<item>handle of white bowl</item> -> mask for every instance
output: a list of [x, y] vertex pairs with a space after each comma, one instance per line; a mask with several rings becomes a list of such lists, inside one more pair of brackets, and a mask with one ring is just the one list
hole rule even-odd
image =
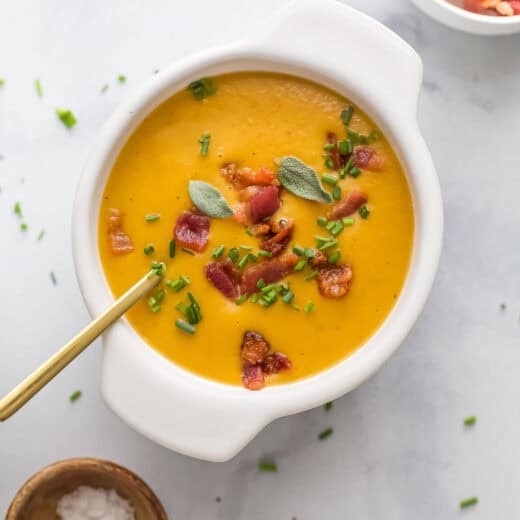
[[397, 117], [416, 119], [418, 97], [422, 80], [423, 69], [421, 60], [415, 51], [398, 36], [376, 20], [335, 0], [293, 0], [277, 13], [259, 32], [253, 43], [262, 55], [275, 58], [280, 57], [294, 65], [296, 72], [299, 67], [320, 72], [326, 78], [339, 78], [335, 85], [340, 89], [346, 88], [348, 96], [376, 114], [382, 106]]

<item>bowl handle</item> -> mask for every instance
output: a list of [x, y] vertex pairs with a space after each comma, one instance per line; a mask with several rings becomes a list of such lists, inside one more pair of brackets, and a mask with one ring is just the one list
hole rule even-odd
[[252, 39], [254, 48], [264, 55], [288, 58], [296, 67], [311, 68], [327, 76], [340, 79], [340, 84], [353, 94], [353, 101], [366, 101], [369, 107], [378, 111], [382, 107], [397, 117], [409, 116], [416, 120], [417, 105], [422, 79], [423, 68], [421, 58], [406, 42], [382, 24], [367, 15], [334, 0], [293, 0], [276, 14]]
[[194, 376], [176, 366], [146, 344], [136, 345], [135, 335], [126, 322], [118, 322], [103, 335], [103, 356], [101, 390], [104, 399], [113, 411], [136, 430], [159, 444], [183, 454], [205, 460], [218, 462], [230, 459], [252, 440], [273, 418], [267, 415], [267, 408], [261, 404], [262, 396], [257, 392], [249, 392], [240, 387], [222, 385], [200, 378], [198, 384], [194, 384]]

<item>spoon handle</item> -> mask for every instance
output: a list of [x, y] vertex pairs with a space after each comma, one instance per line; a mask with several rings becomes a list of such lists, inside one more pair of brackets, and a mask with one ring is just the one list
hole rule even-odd
[[117, 320], [144, 295], [159, 283], [161, 277], [152, 270], [110, 306], [107, 310], [94, 320], [78, 334], [74, 337], [37, 369], [5, 396], [0, 402], [0, 421], [6, 420], [27, 402], [85, 349], [106, 329]]

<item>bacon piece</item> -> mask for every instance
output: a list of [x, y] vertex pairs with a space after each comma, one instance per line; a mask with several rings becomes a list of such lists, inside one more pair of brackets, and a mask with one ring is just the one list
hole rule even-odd
[[265, 379], [263, 371], [261, 366], [257, 365], [245, 365], [242, 369], [242, 378], [244, 386], [248, 389], [254, 391], [262, 389], [265, 385]]
[[279, 221], [273, 222], [268, 227], [268, 232], [264, 234], [264, 239], [261, 244], [260, 248], [265, 251], [271, 252], [273, 256], [278, 256], [284, 251], [291, 240], [294, 228], [294, 222], [290, 219], [280, 219]]
[[194, 251], [201, 252], [206, 248], [209, 238], [210, 218], [205, 215], [191, 211], [184, 211], [178, 218], [174, 230], [174, 236], [177, 246], [189, 248]]
[[220, 170], [228, 182], [239, 189], [250, 186], [261, 186], [278, 185], [275, 173], [269, 169], [261, 166], [257, 171], [247, 167], [237, 167], [235, 163], [227, 163]]
[[316, 268], [328, 263], [328, 259], [326, 255], [326, 254], [321, 251], [318, 250], [314, 252], [314, 255], [311, 261], [312, 266]]
[[236, 299], [239, 295], [239, 289], [238, 282], [239, 274], [230, 259], [226, 259], [225, 261], [219, 262], [213, 262], [205, 266], [204, 269], [206, 277], [224, 296], [230, 299]]
[[116, 209], [110, 209], [108, 221], [108, 233], [111, 252], [116, 255], [122, 255], [130, 253], [135, 249], [132, 241], [128, 235], [123, 231], [122, 227], [123, 213]]
[[377, 153], [374, 149], [368, 146], [357, 146], [354, 150], [354, 163], [357, 167], [371, 171], [376, 172], [381, 171], [384, 165], [384, 160], [382, 156]]
[[266, 356], [262, 363], [262, 370], [265, 375], [271, 375], [276, 374], [280, 372], [288, 370], [292, 368], [292, 364], [287, 356], [279, 352], [275, 352]]
[[516, 15], [520, 15], [520, 1], [518, 0], [513, 0], [509, 2], [513, 10], [515, 16]]
[[248, 201], [249, 209], [249, 215], [252, 223], [257, 223], [267, 217], [269, 217], [275, 213], [279, 209], [280, 205], [279, 190], [277, 186], [267, 186], [259, 189], [257, 193]]
[[275, 283], [294, 271], [294, 266], [298, 263], [299, 257], [291, 252], [277, 257], [264, 261], [245, 269], [242, 275], [240, 286], [241, 290], [241, 294], [252, 294], [258, 291], [257, 282], [261, 279], [267, 284]]
[[350, 288], [352, 277], [352, 269], [347, 265], [341, 264], [339, 265], [332, 265], [322, 266], [318, 268], [318, 274], [316, 278], [320, 294], [325, 297], [330, 298], [340, 298], [347, 294]]
[[331, 220], [336, 220], [351, 215], [367, 202], [368, 198], [363, 192], [358, 189], [355, 189], [344, 197], [336, 204], [333, 207], [327, 216]]
[[244, 363], [251, 365], [254, 365], [262, 363], [266, 357], [270, 349], [270, 345], [262, 335], [254, 331], [246, 331], [243, 336], [241, 347], [241, 357]]
[[333, 132], [327, 132], [327, 143], [331, 144], [335, 144], [333, 149], [329, 151], [331, 160], [332, 160], [335, 170], [339, 170], [342, 165], [342, 160], [339, 149], [337, 135]]

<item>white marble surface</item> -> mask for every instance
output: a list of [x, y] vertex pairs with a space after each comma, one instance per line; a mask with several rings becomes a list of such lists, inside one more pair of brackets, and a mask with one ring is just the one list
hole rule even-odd
[[[96, 456], [110, 458], [138, 472], [156, 490], [172, 518], [183, 520], [240, 520], [291, 519], [434, 520], [464, 517], [478, 520], [519, 518], [520, 446], [519, 368], [520, 252], [517, 241], [520, 212], [519, 138], [520, 36], [488, 39], [453, 32], [426, 18], [405, 0], [351, 0], [351, 4], [383, 21], [415, 47], [425, 62], [425, 79], [419, 119], [439, 170], [445, 201], [446, 237], [440, 272], [427, 308], [403, 347], [375, 378], [339, 401], [328, 415], [320, 409], [277, 421], [260, 434], [239, 456], [224, 465], [195, 461], [160, 448], [128, 428], [104, 406], [99, 395], [99, 343], [80, 358], [14, 418], [0, 425], [0, 515], [22, 482], [43, 465], [71, 456]], [[246, 34], [281, 4], [281, 0], [246, 1], [88, 0], [0, 1], [0, 75], [7, 82], [0, 90], [0, 288], [0, 395], [6, 391], [89, 320], [74, 277], [70, 243], [70, 222], [74, 188], [88, 150], [99, 128], [117, 103], [154, 70], [196, 50], [223, 43]], [[69, 133], [52, 114], [55, 106], [71, 107], [80, 119], [76, 128]], [[256, 460], [267, 453], [279, 463], [279, 474], [258, 474]], [[11, 208], [20, 200], [30, 230], [23, 235]], [[471, 511], [458, 512], [458, 500], [476, 494], [482, 502]], [[465, 431], [461, 419], [470, 414], [478, 414], [478, 426]], [[331, 424], [336, 432], [325, 442], [317, 442], [317, 433]], [[37, 99], [32, 81], [42, 79], [44, 99]], [[71, 406], [67, 396], [79, 387], [83, 398]], [[44, 240], [36, 243], [36, 234], [42, 226], [48, 230]], [[128, 76], [125, 86], [115, 82], [119, 72]], [[57, 274], [57, 288], [48, 279], [51, 269]], [[99, 94], [105, 81], [110, 83], [109, 92]]]

